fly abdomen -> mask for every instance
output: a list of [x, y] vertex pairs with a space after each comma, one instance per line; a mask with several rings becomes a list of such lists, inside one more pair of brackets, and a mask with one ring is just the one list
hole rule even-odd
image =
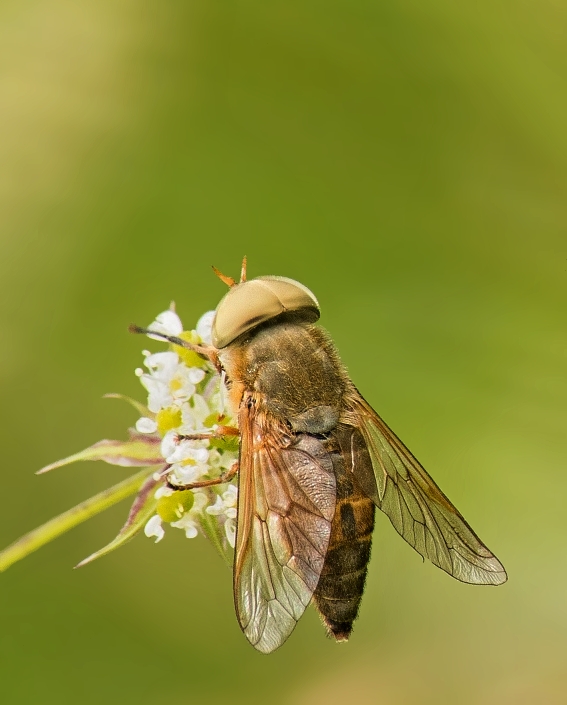
[[371, 549], [371, 541], [374, 524], [374, 503], [361, 492], [355, 481], [353, 474], [345, 469], [345, 451], [332, 453], [336, 477], [337, 501], [328, 549], [318, 585], [313, 596], [314, 602], [331, 636], [341, 642], [348, 639], [362, 599]]

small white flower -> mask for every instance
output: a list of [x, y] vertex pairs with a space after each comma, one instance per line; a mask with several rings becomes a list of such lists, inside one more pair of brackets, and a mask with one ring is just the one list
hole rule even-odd
[[203, 464], [207, 462], [209, 451], [203, 447], [194, 447], [195, 441], [184, 440], [177, 443], [172, 453], [164, 458], [168, 464], [179, 463], [188, 460]]
[[206, 373], [204, 369], [200, 367], [193, 367], [188, 369], [188, 377], [190, 382], [195, 385], [202, 381], [205, 377]]
[[148, 434], [154, 433], [157, 429], [157, 423], [152, 419], [145, 417], [141, 417], [136, 423], [136, 429], [139, 433]]
[[148, 392], [148, 409], [154, 413], [158, 413], [161, 409], [171, 405], [173, 401], [168, 386], [161, 381], [147, 374], [143, 374], [140, 378], [142, 383]]
[[225, 523], [224, 527], [226, 536], [229, 543], [232, 548], [236, 547], [235, 546], [236, 532], [236, 519], [229, 518]]
[[221, 495], [217, 495], [215, 504], [206, 508], [206, 512], [209, 514], [219, 516], [223, 513], [227, 519], [232, 519], [236, 518], [237, 489], [234, 485], [230, 484], [225, 492]]
[[[206, 433], [215, 429], [210, 423], [218, 418], [218, 423], [231, 424], [230, 419], [226, 417], [226, 395], [221, 378], [208, 363], [189, 367], [181, 356], [171, 350], [157, 353], [143, 352], [146, 372], [138, 367], [136, 374], [148, 392], [148, 408], [155, 414], [164, 411], [163, 416], [158, 417], [165, 427], [175, 418], [177, 409], [181, 412], [181, 425], [166, 432], [161, 441], [161, 454], [167, 464], [161, 472], [153, 476], [161, 485], [155, 492], [155, 499], [171, 496], [175, 491], [163, 484], [166, 474], [172, 484], [182, 486], [217, 477], [232, 467], [237, 457], [237, 452], [224, 450], [211, 446], [208, 440], [189, 440], [181, 437], [195, 433]], [[228, 483], [220, 495], [215, 488], [208, 487], [193, 490], [194, 502], [190, 510], [169, 525], [183, 530], [188, 539], [200, 533], [217, 532], [218, 538], [234, 547], [236, 530], [237, 489], [234, 483]], [[165, 311], [158, 316], [149, 329], [168, 335], [179, 335], [183, 329], [179, 318], [174, 311]], [[210, 343], [214, 311], [202, 315], [195, 332], [203, 342]], [[156, 541], [162, 540], [165, 532], [159, 515], [153, 515], [144, 528], [146, 535], [156, 537]], [[139, 433], [157, 433], [158, 423], [149, 417], [141, 417], [135, 425]], [[215, 520], [204, 519], [206, 513]]]
[[140, 376], [140, 380], [148, 392], [148, 408], [155, 413], [169, 406], [173, 403], [173, 399], [170, 386], [179, 364], [179, 359], [176, 353], [172, 352], [160, 352], [162, 353], [147, 354], [144, 362], [150, 373], [144, 373]]
[[145, 358], [144, 364], [150, 371], [153, 374], [160, 379], [170, 379], [173, 375], [179, 363], [179, 358], [176, 352], [170, 351], [159, 352], [151, 354], [144, 350]]
[[[179, 317], [173, 310], [166, 310], [158, 315], [155, 320], [148, 327], [148, 329], [165, 335], [178, 336], [183, 332], [183, 326]], [[162, 340], [158, 336], [148, 336], [157, 340]]]
[[168, 381], [169, 391], [174, 402], [179, 405], [184, 402], [189, 400], [195, 393], [195, 384], [191, 378], [193, 377], [192, 370], [198, 368], [189, 368], [181, 364], [176, 367]]
[[214, 505], [210, 506], [206, 509], [207, 513], [211, 515], [217, 516], [224, 512], [224, 504], [221, 496], [217, 494], [216, 500]]
[[179, 520], [171, 523], [171, 527], [178, 528], [184, 530], [187, 538], [195, 538], [198, 534], [198, 525], [194, 519], [190, 514], [192, 513], [187, 513]]
[[166, 458], [173, 454], [177, 446], [178, 442], [178, 434], [175, 430], [171, 430], [166, 433], [162, 440], [160, 450], [162, 457]]
[[235, 518], [237, 513], [236, 506], [237, 508], [237, 499], [238, 491], [236, 486], [230, 483], [222, 496], [226, 507], [226, 513], [229, 518]]
[[156, 499], [160, 499], [162, 497], [170, 496], [174, 493], [173, 489], [164, 485], [158, 488], [155, 493], [154, 496]]
[[215, 315], [215, 311], [209, 311], [203, 314], [197, 323], [196, 330], [197, 334], [198, 334], [204, 343], [211, 344], [212, 332], [212, 325]]
[[201, 513], [204, 508], [209, 502], [208, 496], [205, 491], [201, 490], [194, 491], [194, 504], [190, 512], [197, 512]]
[[181, 408], [182, 414], [182, 427], [190, 430], [203, 428], [204, 421], [211, 413], [211, 409], [202, 395], [198, 394], [194, 394], [192, 398], [192, 404], [183, 404]]
[[205, 465], [182, 465], [176, 464], [171, 466], [170, 471], [170, 476], [172, 484], [182, 486], [201, 480], [208, 472], [209, 468]]
[[180, 406], [191, 398], [195, 392], [195, 384], [202, 380], [206, 372], [198, 368], [189, 368], [180, 361], [178, 355], [173, 352], [162, 352], [153, 354], [147, 353], [144, 362], [150, 373], [143, 373], [139, 378], [149, 394], [148, 401], [148, 408], [155, 413], [174, 404]]
[[144, 532], [147, 537], [156, 537], [155, 543], [159, 542], [164, 536], [165, 532], [162, 526], [161, 522], [161, 518], [156, 514], [149, 519], [144, 528]]
[[172, 527], [184, 530], [187, 538], [194, 538], [198, 533], [198, 518], [199, 516], [208, 502], [208, 497], [203, 491], [196, 491], [194, 494], [194, 504], [191, 510], [184, 515], [179, 521], [170, 523]]

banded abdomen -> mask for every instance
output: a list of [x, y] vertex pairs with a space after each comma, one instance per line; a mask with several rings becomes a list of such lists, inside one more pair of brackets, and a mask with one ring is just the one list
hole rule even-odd
[[320, 579], [312, 598], [331, 636], [340, 642], [348, 639], [362, 599], [370, 554], [375, 510], [373, 502], [363, 494], [356, 482], [353, 472], [355, 454], [352, 450], [353, 444], [353, 435], [358, 433], [355, 428], [339, 424], [328, 441], [335, 471], [337, 496], [335, 514], [332, 524], [329, 545]]

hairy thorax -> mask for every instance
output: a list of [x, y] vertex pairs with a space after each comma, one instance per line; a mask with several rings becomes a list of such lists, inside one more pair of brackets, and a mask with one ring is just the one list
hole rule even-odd
[[239, 339], [219, 351], [219, 357], [226, 372], [230, 401], [236, 414], [244, 392], [251, 392], [271, 417], [287, 423], [294, 432], [327, 433], [337, 425], [341, 409], [341, 402], [345, 389], [345, 374], [331, 340], [323, 330], [313, 325], [280, 320], [258, 327], [252, 334]]

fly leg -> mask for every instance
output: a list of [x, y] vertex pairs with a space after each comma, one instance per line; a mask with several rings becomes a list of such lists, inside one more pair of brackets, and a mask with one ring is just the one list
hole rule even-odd
[[235, 461], [229, 470], [225, 471], [222, 475], [215, 479], [199, 481], [183, 485], [173, 484], [169, 479], [166, 483], [167, 487], [173, 490], [180, 491], [206, 487], [227, 483], [235, 476], [239, 468], [239, 462]]
[[178, 440], [200, 440], [221, 439], [227, 436], [239, 436], [239, 431], [236, 427], [219, 425], [214, 431], [191, 434], [178, 434]]
[[[199, 481], [186, 484], [177, 484], [173, 483], [168, 479], [166, 483], [167, 487], [179, 491], [199, 488], [212, 486], [229, 482], [236, 474], [238, 470], [238, 460], [231, 467], [231, 468], [215, 479]], [[191, 434], [178, 434], [177, 441], [190, 440], [207, 440], [238, 436], [240, 431], [235, 427], [220, 425], [215, 429], [211, 431]]]

